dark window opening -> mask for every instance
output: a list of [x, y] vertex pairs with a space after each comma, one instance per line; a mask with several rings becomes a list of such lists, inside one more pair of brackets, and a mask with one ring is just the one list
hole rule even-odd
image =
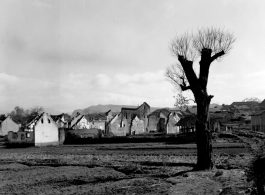
[[48, 118], [48, 123], [50, 123], [50, 120]]
[[18, 137], [17, 133], [13, 133], [12, 137], [13, 139], [17, 139]]
[[41, 123], [43, 123], [43, 119], [41, 119]]

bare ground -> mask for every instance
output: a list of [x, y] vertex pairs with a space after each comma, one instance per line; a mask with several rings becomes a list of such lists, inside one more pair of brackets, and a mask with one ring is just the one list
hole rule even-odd
[[29, 195], [42, 194], [117, 194], [188, 194], [192, 195], [197, 194], [211, 194], [215, 195], [224, 194], [250, 194], [252, 190], [252, 184], [246, 181], [245, 169], [252, 158], [250, 151], [250, 146], [242, 142], [233, 143], [229, 145], [227, 140], [219, 140], [215, 146], [214, 151], [215, 168], [211, 171], [192, 171], [196, 161], [196, 149], [194, 145], [168, 145], [164, 143], [138, 144], [112, 144], [50, 147], [40, 148], [33, 147], [29, 148], [9, 149], [4, 147], [0, 148], [0, 194], [25, 194]]

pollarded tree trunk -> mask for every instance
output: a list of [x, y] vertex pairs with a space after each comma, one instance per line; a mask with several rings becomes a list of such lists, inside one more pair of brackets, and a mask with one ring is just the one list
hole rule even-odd
[[213, 52], [209, 49], [203, 49], [201, 54], [200, 69], [200, 73], [198, 81], [199, 83], [196, 90], [193, 90], [197, 105], [197, 119], [196, 124], [197, 146], [197, 169], [212, 169], [213, 165], [212, 156], [212, 146], [211, 133], [208, 124], [208, 114], [210, 102], [213, 96], [209, 96], [207, 92], [207, 85], [208, 81], [209, 69], [211, 62], [211, 52]]
[[211, 96], [208, 96], [207, 92], [205, 91], [196, 96], [198, 97], [196, 98], [197, 106], [197, 116], [196, 127], [197, 147], [197, 162], [196, 169], [201, 170], [208, 169], [212, 169], [213, 165], [212, 158], [212, 145], [211, 134], [208, 125], [208, 112], [211, 99]]
[[[195, 98], [197, 105], [197, 120], [196, 124], [197, 146], [197, 169], [210, 169], [213, 167], [212, 154], [211, 134], [207, 123], [209, 106], [212, 96], [209, 96], [207, 92], [207, 86], [210, 66], [212, 62], [228, 53], [231, 48], [231, 46], [235, 40], [233, 34], [219, 29], [209, 28], [201, 29], [196, 35], [186, 33], [182, 36], [178, 36], [172, 41], [171, 48], [174, 55], [176, 55], [181, 66], [178, 72], [178, 67], [169, 69], [166, 74], [170, 81], [179, 86], [182, 91], [191, 90]], [[195, 74], [193, 67], [193, 61], [200, 55], [200, 68], [199, 75]]]

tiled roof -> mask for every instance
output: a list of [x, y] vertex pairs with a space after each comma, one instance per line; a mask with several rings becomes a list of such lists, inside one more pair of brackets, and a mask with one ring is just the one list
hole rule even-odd
[[28, 120], [30, 122], [27, 122], [26, 126], [28, 126], [32, 124], [37, 122], [43, 115], [45, 112], [42, 113], [38, 115], [31, 115]]
[[230, 105], [234, 105], [238, 106], [243, 105], [247, 105], [252, 106], [259, 105], [259, 103], [254, 101], [250, 101], [248, 102], [234, 102]]
[[191, 115], [187, 115], [179, 120], [177, 124], [177, 126], [182, 126], [191, 125], [195, 125], [196, 123], [197, 118], [196, 115], [192, 114]]
[[118, 114], [113, 115], [113, 118], [107, 123], [109, 124], [115, 121], [121, 114], [122, 113], [118, 113]]
[[216, 112], [221, 110], [221, 107], [220, 106], [216, 106], [212, 108], [209, 108], [209, 112]]
[[150, 107], [146, 102], [142, 102], [144, 103], [137, 107], [122, 107], [121, 110], [136, 110], [142, 106], [144, 104], [145, 104]]
[[158, 117], [160, 117], [160, 113], [161, 113], [166, 117], [168, 117], [170, 113], [170, 111], [168, 109], [164, 108], [160, 109], [158, 109], [149, 114], [148, 116], [155, 115]]
[[210, 113], [210, 119], [220, 119], [225, 117], [225, 114], [223, 113]]
[[105, 113], [107, 115], [112, 111], [110, 110]]
[[79, 122], [84, 116], [85, 115], [79, 115], [75, 117], [75, 119], [74, 117], [70, 123], [70, 128], [71, 128]]
[[251, 114], [250, 116], [256, 116], [260, 115], [265, 112], [265, 110], [260, 110], [262, 111], [258, 111]]
[[193, 106], [193, 107], [186, 109], [189, 111], [194, 114], [198, 113], [197, 112], [197, 106]]

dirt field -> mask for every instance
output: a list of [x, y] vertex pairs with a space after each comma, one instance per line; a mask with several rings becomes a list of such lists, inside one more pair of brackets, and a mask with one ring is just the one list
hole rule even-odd
[[196, 147], [194, 144], [180, 145], [169, 145], [165, 143], [125, 144], [76, 145], [69, 146], [47, 147], [39, 148], [35, 147], [27, 148], [0, 148], [0, 194], [67, 194], [131, 194], [213, 194], [250, 194], [251, 190], [251, 183], [246, 182], [245, 172], [244, 170], [251, 158], [249, 145], [245, 143], [231, 143], [219, 140], [214, 146], [214, 158], [216, 167], [211, 171], [204, 171], [196, 172], [192, 170], [196, 162]]

